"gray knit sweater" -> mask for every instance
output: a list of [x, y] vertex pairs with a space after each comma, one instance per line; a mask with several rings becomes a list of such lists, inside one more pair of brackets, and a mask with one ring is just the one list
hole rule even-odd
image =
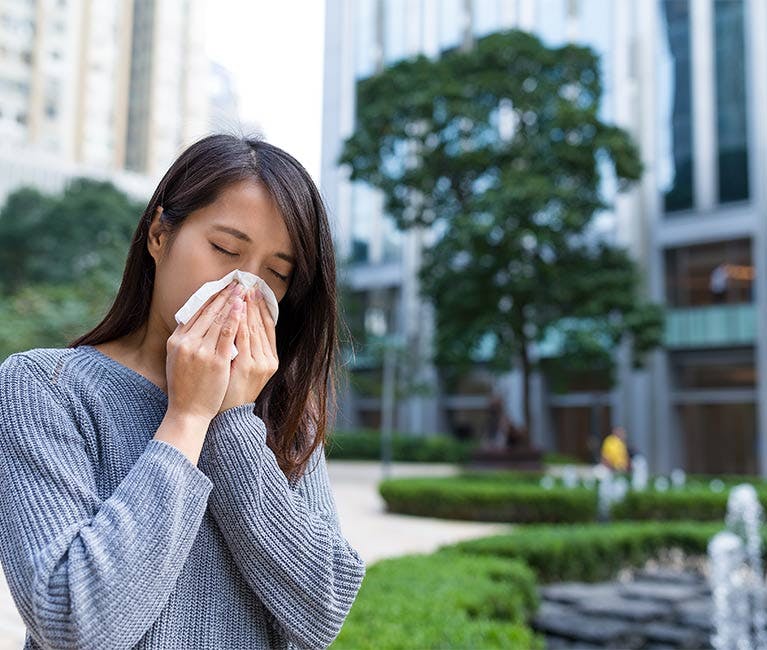
[[319, 446], [303, 477], [294, 486], [286, 479], [266, 441], [266, 426], [248, 404], [229, 408], [212, 418], [197, 466], [173, 445], [153, 438], [167, 410], [167, 393], [147, 378], [87, 344], [74, 348], [38, 348], [12, 354], [0, 366], [0, 558], [13, 598], [27, 629], [25, 648], [72, 648], [114, 650], [121, 648], [201, 649], [326, 648], [336, 638], [361, 586], [367, 566], [343, 536], [327, 472], [323, 446]]

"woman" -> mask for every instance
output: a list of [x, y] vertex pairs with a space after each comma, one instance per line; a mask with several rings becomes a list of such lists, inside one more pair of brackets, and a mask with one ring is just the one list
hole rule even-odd
[[[101, 324], [63, 348], [39, 348], [12, 354], [0, 367], [0, 559], [17, 607], [27, 627], [26, 648], [326, 648], [337, 636], [365, 576], [365, 563], [342, 535], [325, 463], [324, 446], [336, 352], [336, 278], [332, 237], [321, 196], [305, 169], [283, 150], [260, 140], [217, 133], [187, 147], [162, 178], [136, 228], [118, 295]], [[213, 295], [185, 325], [177, 325], [173, 315], [203, 283], [220, 278], [236, 268], [261, 276], [277, 296], [280, 311], [276, 327], [263, 301], [251, 292], [241, 296], [230, 287]], [[240, 353], [230, 362], [232, 342]]]

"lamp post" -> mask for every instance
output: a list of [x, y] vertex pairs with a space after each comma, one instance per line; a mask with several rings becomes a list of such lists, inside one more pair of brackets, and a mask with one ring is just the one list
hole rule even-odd
[[394, 397], [396, 374], [396, 352], [402, 341], [399, 335], [387, 332], [387, 323], [383, 309], [377, 308], [371, 308], [366, 315], [366, 328], [369, 333], [369, 342], [383, 349], [382, 387], [381, 406], [381, 424], [380, 428], [382, 472], [383, 478], [389, 478], [391, 474], [393, 425], [394, 419]]

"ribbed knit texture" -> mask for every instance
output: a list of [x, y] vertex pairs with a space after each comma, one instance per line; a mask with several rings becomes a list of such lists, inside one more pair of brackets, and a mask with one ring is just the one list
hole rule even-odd
[[212, 418], [197, 466], [172, 444], [153, 439], [167, 409], [167, 395], [159, 386], [90, 345], [73, 348], [38, 348], [12, 354], [0, 366], [0, 559], [14, 600], [27, 629], [25, 648], [67, 648], [113, 650], [122, 648], [197, 649], [326, 648], [336, 638], [361, 586], [367, 567], [342, 534], [322, 446], [318, 447], [303, 477], [292, 487], [266, 443], [266, 426], [248, 404], [230, 408]]

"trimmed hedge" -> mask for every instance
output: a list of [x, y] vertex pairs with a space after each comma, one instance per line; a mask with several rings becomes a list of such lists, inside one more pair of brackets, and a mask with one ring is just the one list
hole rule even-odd
[[437, 552], [459, 556], [465, 554], [506, 558], [523, 562], [531, 568], [541, 582], [564, 581], [597, 581], [610, 579], [620, 569], [626, 566], [637, 566], [656, 556], [663, 550], [677, 548], [689, 554], [706, 554], [709, 540], [717, 532], [724, 529], [723, 523], [686, 522], [647, 522], [569, 525], [534, 525], [522, 527], [509, 534], [498, 535], [441, 546]]
[[[420, 437], [395, 432], [392, 437], [392, 460], [400, 462], [429, 462], [462, 463], [469, 461], [473, 450], [478, 444], [474, 441], [462, 441], [443, 435]], [[381, 456], [381, 441], [380, 432], [367, 430], [362, 430], [357, 432], [336, 431], [328, 436], [327, 455], [328, 459], [361, 460], [379, 460]]]
[[432, 478], [403, 478], [382, 480], [379, 484], [379, 492], [385, 501], [389, 511], [404, 514], [452, 519], [522, 523], [535, 522], [575, 522], [595, 520], [597, 515], [597, 501], [595, 492], [584, 488], [565, 489], [561, 488], [544, 489], [535, 484], [519, 481], [505, 481], [459, 477], [436, 477]]
[[[702, 487], [693, 487], [677, 490], [670, 490], [663, 492], [649, 490], [641, 492], [628, 491], [624, 500], [612, 506], [611, 517], [617, 520], [667, 520], [682, 519], [702, 521], [724, 520], [729, 492], [725, 491], [716, 493]], [[767, 510], [767, 489], [763, 486], [756, 486], [757, 495], [763, 507]]]
[[543, 463], [551, 465], [579, 465], [588, 464], [583, 460], [571, 455], [555, 452], [546, 452], [543, 456]]
[[[541, 473], [501, 472], [494, 471], [485, 473], [473, 471], [450, 477], [410, 478], [395, 478], [382, 481], [379, 485], [379, 492], [386, 503], [388, 512], [453, 519], [513, 523], [564, 523], [593, 522], [598, 520], [598, 498], [596, 489], [581, 487], [570, 489], [558, 484], [546, 489], [540, 485]], [[641, 492], [628, 491], [623, 500], [612, 505], [610, 519], [623, 521], [642, 520], [668, 521], [677, 520], [708, 521], [722, 521], [725, 517], [728, 491], [713, 492], [702, 484], [693, 482], [684, 488], [659, 491], [651, 488]], [[767, 511], [767, 484], [754, 484], [762, 505]]]
[[379, 561], [367, 568], [365, 578], [352, 608], [341, 631], [331, 647], [335, 649], [373, 650], [418, 649], [512, 648], [541, 650], [545, 647], [543, 638], [528, 627], [527, 622], [537, 610], [539, 601], [533, 572], [524, 564], [499, 558], [466, 555], [455, 557], [436, 553], [427, 555], [409, 555]]

